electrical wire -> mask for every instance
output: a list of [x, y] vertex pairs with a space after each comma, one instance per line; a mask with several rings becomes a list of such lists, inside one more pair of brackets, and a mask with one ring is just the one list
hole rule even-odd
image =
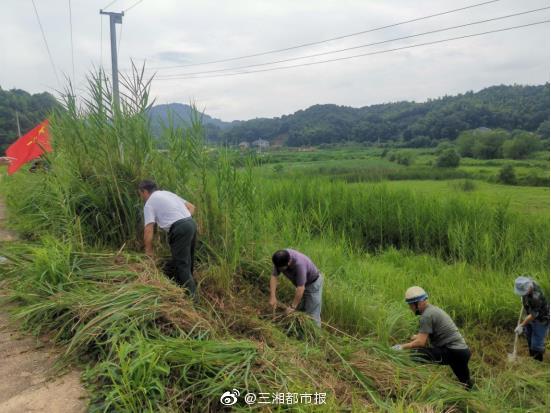
[[48, 44], [45, 34], [36, 5], [34, 0], [31, 0], [32, 2], [35, 13], [42, 35], [49, 59], [59, 87], [61, 86], [58, 75]]
[[104, 10], [108, 8], [112, 5], [119, 0], [114, 0], [112, 1], [102, 8], [101, 10], [106, 11]]
[[101, 14], [100, 17], [100, 67], [103, 67], [103, 19]]
[[161, 70], [184, 67], [204, 65], [227, 62], [232, 61], [261, 56], [269, 54], [284, 52], [300, 48], [316, 45], [360, 35], [395, 27], [406, 24], [424, 20], [449, 14], [474, 8], [502, 1], [503, 0], [491, 0], [442, 12], [403, 21], [357, 32], [330, 38], [318, 41], [305, 43], [284, 48], [271, 50], [252, 54], [229, 58], [196, 63], [192, 63], [183, 65], [159, 66], [150, 68], [147, 70]]
[[119, 39], [117, 48], [116, 53], [117, 51], [117, 57], [119, 57], [120, 48], [122, 37], [124, 24], [123, 26], [121, 23], [120, 28], [119, 35]]
[[131, 6], [124, 10], [123, 9], [123, 13], [126, 13], [127, 12], [138, 5], [139, 4], [143, 2], [145, 0], [139, 0], [136, 2]]
[[308, 55], [268, 62], [248, 65], [239, 66], [228, 68], [197, 72], [192, 72], [159, 76], [158, 79], [192, 75], [197, 75], [230, 71], [235, 70], [239, 70], [254, 67], [264, 66], [300, 60], [348, 51], [398, 41], [417, 37], [466, 27], [505, 19], [518, 16], [545, 10], [549, 10], [550, 7], [546, 7], [537, 9], [502, 16], [454, 26], [438, 29], [406, 36], [399, 37], [381, 41], [335, 50]]
[[72, 74], [73, 82], [75, 79], [75, 73], [74, 54], [73, 33], [72, 15], [71, 0], [68, 0], [69, 13], [70, 29], [70, 34], [71, 54], [72, 70]]
[[549, 23], [549, 20], [544, 20], [527, 24], [509, 27], [483, 32], [467, 35], [460, 36], [428, 42], [427, 42], [379, 51], [349, 56], [321, 61], [287, 66], [234, 73], [202, 76], [188, 76], [159, 79], [157, 80], [177, 80], [198, 79], [235, 76], [256, 73], [290, 69], [295, 68], [315, 65], [332, 62], [347, 60], [362, 57], [388, 53], [398, 51], [432, 45], [458, 40], [463, 39], [477, 37], [490, 34], [514, 30], [539, 25]]

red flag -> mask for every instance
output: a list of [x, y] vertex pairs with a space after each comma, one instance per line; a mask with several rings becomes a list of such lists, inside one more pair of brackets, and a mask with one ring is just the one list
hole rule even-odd
[[49, 142], [48, 120], [45, 120], [29, 132], [20, 138], [7, 148], [6, 153], [8, 157], [14, 158], [8, 167], [8, 174], [10, 175], [17, 171], [22, 165], [29, 161], [40, 157], [45, 151], [49, 152], [53, 151]]

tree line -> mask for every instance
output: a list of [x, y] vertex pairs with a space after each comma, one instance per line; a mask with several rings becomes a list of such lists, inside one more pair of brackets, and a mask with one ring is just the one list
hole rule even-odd
[[423, 147], [436, 146], [442, 140], [454, 140], [464, 131], [482, 127], [492, 129], [500, 128], [506, 131], [522, 130], [536, 133], [544, 139], [549, 139], [549, 83], [536, 86], [505, 85], [489, 87], [478, 92], [469, 92], [455, 96], [446, 96], [421, 103], [411, 102], [388, 103], [358, 108], [334, 105], [315, 105], [307, 109], [298, 111], [293, 114], [270, 119], [262, 118], [239, 122], [233, 122], [229, 128], [220, 128], [210, 124], [207, 130], [209, 140], [216, 142], [234, 144], [244, 141], [250, 142], [260, 138], [270, 141], [282, 142], [289, 146], [305, 146], [352, 141], [373, 144], [391, 142], [402, 144], [412, 147]]
[[[537, 86], [493, 86], [480, 91], [428, 100], [422, 103], [410, 102], [387, 103], [357, 108], [329, 104], [325, 105], [316, 105], [292, 114], [270, 119], [261, 118], [244, 121], [223, 122], [204, 115], [206, 135], [212, 143], [238, 144], [243, 141], [251, 142], [260, 139], [296, 147], [351, 142], [411, 147], [431, 147], [447, 140], [454, 141], [466, 131], [480, 128], [499, 129], [493, 137], [486, 139], [470, 154], [460, 147], [473, 145], [466, 137], [457, 141], [462, 156], [484, 157], [505, 157], [516, 158], [524, 156], [522, 147], [528, 135], [521, 135], [520, 131], [530, 132], [529, 148], [534, 147], [533, 136], [549, 140], [549, 83]], [[60, 106], [54, 97], [46, 92], [32, 95], [20, 89], [4, 90], [0, 88], [0, 151], [4, 150], [17, 136], [15, 112], [18, 111], [22, 133], [29, 130], [47, 116], [55, 108]], [[176, 112], [175, 127], [186, 121], [185, 116]], [[163, 111], [172, 110], [172, 105], [156, 112], [162, 119]], [[152, 117], [152, 129], [161, 129]]]
[[60, 106], [54, 96], [46, 92], [35, 94], [30, 94], [22, 89], [3, 90], [0, 86], [0, 153], [3, 153], [12, 142], [18, 138], [18, 133], [16, 117], [16, 111], [19, 118], [21, 133], [23, 134], [30, 130], [40, 122], [44, 120], [53, 109]]

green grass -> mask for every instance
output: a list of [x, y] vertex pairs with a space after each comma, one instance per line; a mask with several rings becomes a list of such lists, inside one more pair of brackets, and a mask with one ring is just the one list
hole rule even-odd
[[[511, 285], [518, 272], [529, 272], [545, 286], [549, 278], [549, 227], [547, 189], [440, 181], [369, 182], [380, 172], [403, 179], [408, 175], [446, 179], [448, 172], [421, 165], [403, 166], [383, 160], [375, 150], [352, 148], [305, 153], [286, 151], [272, 154], [288, 163], [259, 163], [259, 159], [205, 146], [203, 128], [195, 118], [190, 129], [178, 130], [167, 126], [161, 137], [166, 153], [155, 149], [146, 122], [148, 89], [139, 76], [127, 85], [133, 100], [124, 100], [121, 113], [111, 110], [105, 79], [91, 79], [91, 97], [84, 111], [76, 111], [70, 100], [66, 111], [51, 118], [54, 143], [50, 173], [19, 173], [3, 181], [2, 190], [10, 209], [9, 223], [28, 239], [22, 244], [1, 245], [11, 264], [0, 267], [0, 282], [20, 306], [16, 316], [34, 333], [50, 333], [65, 350], [66, 357], [87, 365], [86, 380], [93, 394], [92, 411], [218, 411], [221, 392], [234, 387], [242, 391], [325, 391], [330, 395], [325, 411], [512, 411], [549, 411], [547, 366], [528, 361], [512, 367], [505, 362], [519, 305]], [[181, 194], [198, 206], [199, 237], [197, 274], [203, 304], [194, 307], [180, 289], [164, 278], [141, 254], [141, 205], [136, 192], [137, 181], [153, 176], [165, 188]], [[472, 370], [479, 390], [468, 393], [458, 386], [447, 367], [416, 366], [404, 355], [391, 352], [388, 345], [408, 339], [418, 323], [402, 300], [404, 289], [413, 284], [423, 285], [433, 301], [455, 318], [473, 351]], [[320, 332], [303, 315], [274, 317], [267, 303], [271, 253], [281, 247], [294, 247], [310, 255], [326, 276], [322, 317], [326, 323]], [[288, 303], [294, 290], [288, 282], [281, 282], [280, 301]], [[418, 151], [416, 162], [433, 155]], [[161, 238], [157, 251], [167, 254]]]
[[[503, 165], [510, 164], [514, 166], [517, 177], [521, 184], [546, 186], [545, 181], [549, 179], [549, 160], [544, 158], [541, 153], [535, 154], [534, 159], [518, 160], [501, 159], [489, 160], [483, 160], [468, 158], [462, 158], [460, 167], [456, 169], [441, 169], [433, 167], [436, 157], [433, 149], [391, 149], [386, 156], [382, 157], [383, 150], [379, 148], [368, 148], [360, 146], [354, 148], [317, 150], [310, 152], [300, 152], [283, 149], [275, 150], [258, 155], [262, 165], [259, 169], [261, 176], [271, 176], [275, 173], [280, 176], [290, 177], [307, 175], [312, 176], [324, 176], [343, 179], [354, 182], [359, 181], [401, 180], [440, 180], [466, 178], [496, 182], [499, 171]], [[393, 153], [408, 153], [412, 155], [412, 164], [408, 166], [401, 165], [396, 162], [391, 162], [388, 157]]]
[[481, 201], [491, 206], [496, 206], [501, 204], [508, 203], [512, 210], [522, 213], [531, 213], [543, 216], [549, 216], [549, 189], [541, 187], [532, 187], [512, 186], [488, 183], [483, 181], [473, 181], [474, 185], [474, 189], [469, 191], [464, 191], [461, 185], [464, 180], [448, 180], [446, 181], [395, 181], [387, 182], [386, 185], [392, 189], [408, 189], [428, 196], [445, 197], [450, 195], [475, 201]]

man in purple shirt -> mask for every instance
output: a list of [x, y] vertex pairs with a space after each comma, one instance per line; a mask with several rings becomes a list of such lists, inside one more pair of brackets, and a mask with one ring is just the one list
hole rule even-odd
[[275, 252], [272, 257], [272, 261], [274, 265], [272, 275], [270, 281], [270, 305], [275, 308], [277, 304], [276, 292], [278, 283], [279, 274], [282, 273], [296, 286], [295, 296], [291, 305], [287, 308], [286, 313], [289, 314], [297, 310], [303, 311], [312, 317], [318, 326], [321, 327], [321, 317], [320, 319], [322, 297], [323, 277], [309, 257], [297, 251], [290, 249], [283, 249]]

